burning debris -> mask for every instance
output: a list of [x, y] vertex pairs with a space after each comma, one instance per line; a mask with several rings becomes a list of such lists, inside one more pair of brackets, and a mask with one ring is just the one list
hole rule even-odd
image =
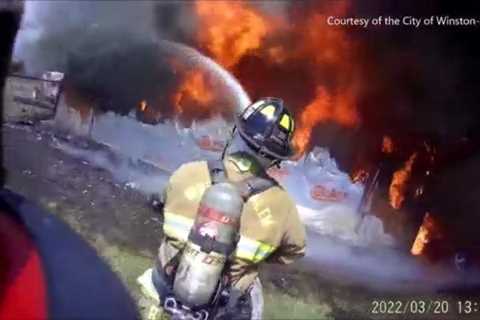
[[139, 105], [139, 108], [141, 112], [145, 112], [145, 111], [147, 108], [147, 104], [146, 100], [142, 100]]
[[136, 111], [136, 118], [140, 121], [148, 124], [155, 125], [159, 123], [163, 120], [162, 113], [157, 109], [150, 107], [147, 101], [148, 100], [142, 100], [138, 105], [138, 107]]
[[412, 168], [416, 158], [417, 158], [417, 152], [411, 155], [402, 168], [398, 170], [393, 174], [392, 181], [389, 188], [390, 203], [393, 208], [397, 209], [401, 208], [402, 204], [405, 199], [405, 194], [407, 190], [408, 184], [407, 184], [411, 176], [412, 172]]
[[352, 180], [354, 183], [358, 183], [357, 182], [365, 184], [370, 175], [369, 174], [367, 170], [362, 169], [358, 169], [357, 171], [352, 174]]
[[432, 240], [441, 238], [442, 234], [438, 225], [438, 224], [430, 212], [426, 212], [421, 225], [416, 236], [413, 244], [411, 248], [411, 253], [416, 256], [424, 254], [425, 251]]

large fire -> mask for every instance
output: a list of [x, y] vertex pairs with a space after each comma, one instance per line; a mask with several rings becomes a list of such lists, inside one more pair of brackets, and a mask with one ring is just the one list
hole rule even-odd
[[[345, 28], [328, 26], [326, 22], [329, 15], [347, 16], [349, 12], [349, 1], [314, 2], [300, 5], [292, 2], [283, 14], [275, 14], [254, 2], [232, 1], [196, 1], [194, 7], [197, 17], [198, 27], [195, 39], [199, 48], [236, 76], [253, 100], [265, 96], [277, 96], [283, 98], [294, 114], [296, 121], [296, 130], [293, 140], [297, 152], [296, 159], [306, 152], [316, 141], [316, 128], [323, 124], [333, 124], [345, 128], [357, 128], [363, 121], [359, 108], [362, 102], [360, 95], [368, 85], [363, 68], [370, 65], [363, 60], [361, 44]], [[176, 94], [176, 112], [182, 114], [197, 112], [207, 113], [214, 97], [208, 95], [208, 81], [199, 74], [190, 74]], [[396, 209], [401, 208], [406, 198], [413, 167], [416, 161], [418, 152], [411, 151], [411, 155], [402, 167], [394, 172], [389, 189], [390, 206]], [[385, 155], [402, 151], [402, 144], [385, 135], [382, 141], [381, 151]], [[352, 176], [355, 181], [366, 182], [369, 172], [357, 164], [357, 170]], [[324, 199], [333, 197], [320, 187], [312, 190], [311, 197]], [[195, 102], [198, 106], [186, 109], [185, 104], [186, 100]], [[415, 196], [420, 197], [424, 192], [422, 187], [417, 188]], [[423, 228], [419, 234], [420, 240], [424, 232]], [[412, 249], [414, 253], [422, 249]]]
[[[320, 4], [300, 14], [293, 8], [287, 17], [269, 14], [253, 3], [236, 1], [196, 1], [195, 8], [199, 21], [197, 40], [200, 47], [207, 51], [215, 60], [237, 75], [245, 70], [239, 66], [245, 58], [255, 57], [261, 65], [248, 76], [240, 76], [241, 83], [248, 89], [254, 88], [251, 93], [254, 99], [258, 96], [278, 95], [285, 99], [294, 109], [297, 120], [297, 131], [294, 137], [294, 142], [300, 155], [304, 153], [311, 142], [313, 128], [323, 122], [335, 122], [341, 125], [350, 127], [358, 125], [360, 119], [356, 106], [356, 95], [357, 75], [355, 68], [355, 60], [353, 44], [342, 29], [327, 26], [326, 19], [329, 14], [346, 14], [348, 6], [346, 1], [338, 1]], [[312, 81], [302, 84], [307, 87], [308, 94], [304, 94], [293, 88], [286, 90], [279, 89], [291, 86], [300, 72], [287, 74], [291, 65], [299, 65]], [[279, 77], [260, 70], [266, 66], [285, 72], [285, 77]], [[262, 81], [263, 76], [268, 80]]]
[[[370, 48], [370, 34], [364, 33], [360, 35], [359, 29], [327, 26], [327, 16], [351, 16], [349, 1], [285, 1], [282, 12], [267, 9], [275, 2], [235, 1], [206, 1], [196, 1], [192, 4], [196, 17], [192, 20], [196, 28], [192, 38], [188, 37], [189, 43], [230, 71], [239, 81], [253, 100], [265, 96], [277, 96], [283, 98], [294, 115], [296, 131], [293, 139], [298, 158], [320, 139], [314, 135], [318, 132], [350, 132], [354, 136], [358, 131], [348, 130], [363, 125], [357, 137], [350, 139], [347, 147], [335, 136], [331, 139], [324, 139], [329, 146], [338, 144], [344, 149], [366, 150], [364, 156], [346, 152], [343, 158], [354, 159], [342, 168], [348, 170], [354, 182], [369, 183], [377, 180], [379, 188], [385, 188], [384, 180], [376, 177], [390, 173], [393, 166], [398, 169], [393, 175], [388, 190], [391, 208], [400, 209], [406, 201], [406, 197], [411, 197], [412, 203], [421, 203], [431, 191], [431, 180], [436, 173], [435, 161], [440, 162], [442, 154], [436, 151], [437, 140], [424, 144], [425, 153], [418, 144], [419, 138], [406, 138], [412, 129], [401, 125], [405, 122], [393, 112], [390, 120], [384, 118], [386, 108], [380, 109], [384, 95], [390, 97], [400, 105], [408, 105], [408, 99], [403, 99], [402, 92], [395, 96], [388, 90], [390, 83], [386, 81], [385, 88], [378, 83], [384, 79], [391, 78], [399, 83], [403, 82], [403, 72], [390, 74], [387, 68], [388, 78], [379, 71], [379, 67], [389, 66], [383, 61], [378, 61]], [[166, 85], [159, 86], [160, 96], [143, 94], [131, 104], [140, 120], [152, 124], [173, 116], [180, 120], [203, 119], [219, 114], [231, 116], [231, 112], [218, 103], [219, 93], [216, 89], [216, 76], [194, 67], [195, 63], [185, 65], [182, 59], [171, 58], [164, 63], [173, 70], [164, 79], [175, 78]], [[428, 213], [412, 248], [412, 254], [420, 254], [428, 241], [434, 222]], [[67, 97], [76, 103], [84, 119], [88, 121], [93, 103], [86, 99], [82, 100], [67, 91]], [[222, 145], [206, 135], [197, 141], [204, 150], [222, 151]], [[321, 199], [333, 199], [343, 195], [317, 187], [311, 190], [311, 197]], [[404, 57], [392, 53], [401, 68], [409, 63], [409, 57]], [[289, 173], [283, 171], [272, 171], [272, 175], [279, 179]], [[424, 205], [418, 212], [412, 212], [411, 216], [425, 213]], [[404, 160], [405, 155], [410, 155], [403, 165], [398, 165], [398, 159]], [[372, 147], [356, 141], [372, 142]], [[398, 119], [398, 126], [389, 127], [395, 123], [391, 119]], [[399, 109], [392, 105], [392, 111]], [[434, 207], [433, 212], [441, 211]]]
[[405, 163], [405, 165], [400, 169], [396, 171], [393, 175], [392, 181], [389, 188], [390, 204], [393, 208], [398, 209], [401, 207], [405, 199], [405, 193], [407, 189], [407, 184], [411, 176], [412, 170], [413, 165], [417, 156], [417, 153], [413, 153]]

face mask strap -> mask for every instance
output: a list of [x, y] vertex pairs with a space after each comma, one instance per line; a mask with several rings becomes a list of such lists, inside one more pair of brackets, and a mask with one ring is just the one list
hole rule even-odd
[[234, 125], [229, 139], [228, 139], [222, 152], [221, 159], [222, 161], [224, 158], [227, 150], [231, 144], [233, 140], [236, 129], [236, 126]]
[[260, 148], [258, 151], [258, 155], [271, 162], [270, 163], [267, 167], [268, 168], [275, 166], [280, 167], [280, 164], [282, 160], [271, 156], [269, 155]]

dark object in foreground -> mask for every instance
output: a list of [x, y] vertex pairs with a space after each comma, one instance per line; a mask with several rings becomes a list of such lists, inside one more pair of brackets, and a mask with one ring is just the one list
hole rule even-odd
[[0, 319], [16, 318], [55, 319], [138, 319], [139, 317], [134, 303], [119, 279], [99, 257], [92, 248], [64, 223], [18, 195], [6, 190], [0, 190], [0, 258], [2, 265], [0, 272]]
[[[0, 28], [1, 32], [0, 43], [0, 122], [3, 123], [3, 90], [5, 83], [5, 79], [9, 68], [12, 50], [15, 38], [20, 25], [23, 12], [23, 1], [2, 0], [4, 1], [0, 1]], [[4, 182], [5, 174], [2, 162], [3, 156], [3, 148], [0, 148], [0, 186], [3, 186]], [[0, 133], [0, 144], [2, 140], [1, 137], [1, 130]]]

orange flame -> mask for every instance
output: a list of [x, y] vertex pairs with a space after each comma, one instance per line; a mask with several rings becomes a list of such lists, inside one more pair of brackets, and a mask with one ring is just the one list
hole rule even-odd
[[356, 183], [359, 182], [364, 184], [367, 180], [369, 176], [369, 172], [363, 169], [358, 169], [351, 175], [352, 177], [352, 182]]
[[324, 8], [322, 13], [315, 12], [305, 20], [305, 24], [301, 27], [303, 34], [300, 34], [303, 38], [298, 49], [297, 54], [301, 56], [307, 56], [313, 59], [317, 65], [322, 65], [327, 64], [345, 67], [350, 63], [344, 59], [349, 56], [349, 51], [351, 49], [351, 43], [348, 39], [346, 33], [340, 28], [336, 28], [329, 26], [326, 22], [329, 15], [345, 15], [349, 6], [347, 1], [338, 1], [330, 3], [328, 8]]
[[[328, 26], [326, 22], [328, 16], [346, 14], [348, 7], [348, 1], [338, 1], [321, 4], [311, 10], [303, 17], [297, 16], [289, 23], [281, 17], [268, 16], [252, 3], [239, 1], [195, 1], [195, 8], [199, 23], [197, 38], [198, 44], [204, 49], [218, 62], [231, 71], [236, 72], [236, 68], [246, 55], [257, 57], [258, 64], [275, 65], [279, 68], [287, 70], [293, 64], [301, 64], [310, 75], [313, 81], [315, 95], [300, 113], [294, 143], [299, 151], [298, 156], [304, 153], [310, 142], [313, 128], [322, 122], [331, 121], [344, 126], [352, 127], [359, 124], [360, 119], [356, 106], [356, 95], [359, 76], [355, 69], [355, 56], [351, 54], [355, 50], [344, 29]], [[250, 75], [241, 81], [256, 88], [255, 83], [260, 77]], [[281, 87], [282, 81], [296, 81], [289, 77], [280, 77], [272, 80]], [[262, 95], [271, 95], [269, 88], [258, 93]], [[329, 75], [324, 75], [327, 70]], [[291, 97], [296, 93], [290, 93]]]
[[288, 55], [284, 48], [280, 46], [275, 46], [268, 49], [268, 54], [272, 61], [278, 64], [281, 64], [285, 62], [288, 57]]
[[213, 91], [208, 85], [205, 76], [202, 72], [196, 70], [187, 73], [182, 83], [174, 96], [175, 108], [176, 113], [181, 115], [187, 111], [194, 112], [200, 112], [208, 110], [208, 105], [213, 101], [214, 97]]
[[146, 100], [142, 100], [139, 104], [136, 116], [139, 121], [150, 124], [156, 124], [160, 121], [162, 117], [162, 113], [157, 108], [153, 107], [150, 106]]
[[382, 152], [387, 154], [391, 154], [394, 150], [394, 146], [392, 138], [386, 135], [384, 137], [383, 135], [382, 148]]
[[147, 104], [146, 100], [142, 100], [139, 105], [140, 111], [144, 112], [147, 108]]
[[300, 116], [298, 123], [298, 128], [295, 133], [293, 140], [293, 142], [297, 149], [298, 153], [304, 153], [311, 138], [311, 134], [313, 129], [317, 124], [328, 121], [334, 121], [345, 126], [351, 127], [357, 124], [359, 119], [355, 109], [351, 108], [351, 101], [349, 101], [349, 97], [345, 95], [335, 96], [331, 96], [323, 86], [317, 87], [316, 96], [312, 102], [306, 106]]
[[433, 238], [439, 234], [439, 229], [437, 224], [432, 215], [428, 211], [424, 217], [422, 224], [419, 229], [416, 237], [410, 250], [412, 255], [421, 255], [424, 253], [425, 249], [429, 243]]
[[[339, 15], [345, 14], [348, 8], [348, 2], [344, 1], [332, 2], [322, 13], [315, 13], [305, 19], [305, 23], [301, 25], [299, 35], [302, 39], [298, 48], [294, 53], [296, 59], [307, 59], [314, 62], [314, 68], [319, 70], [319, 75], [324, 66], [332, 67], [338, 72], [338, 80], [342, 80], [344, 75], [353, 73], [353, 58], [349, 53], [353, 50], [351, 41], [349, 41], [344, 31], [340, 28], [332, 28], [326, 24], [327, 12]], [[304, 108], [301, 114], [297, 132], [293, 140], [299, 153], [304, 153], [310, 141], [312, 129], [319, 124], [327, 121], [331, 121], [347, 127], [353, 127], [359, 124], [360, 119], [356, 106], [356, 96], [355, 79], [349, 79], [333, 93], [324, 86], [317, 86], [315, 99]]]
[[392, 181], [389, 188], [390, 204], [393, 208], [398, 209], [400, 208], [405, 198], [405, 194], [407, 187], [407, 183], [410, 178], [414, 162], [417, 156], [417, 153], [413, 153], [406, 162], [403, 168], [396, 171], [393, 175]]
[[269, 31], [270, 25], [267, 20], [252, 8], [250, 4], [237, 1], [196, 1], [195, 5], [196, 11], [200, 21], [198, 37], [201, 43], [206, 44], [206, 48], [210, 51], [213, 56], [219, 63], [228, 68], [236, 64], [240, 58], [250, 51], [259, 48], [263, 40]]

